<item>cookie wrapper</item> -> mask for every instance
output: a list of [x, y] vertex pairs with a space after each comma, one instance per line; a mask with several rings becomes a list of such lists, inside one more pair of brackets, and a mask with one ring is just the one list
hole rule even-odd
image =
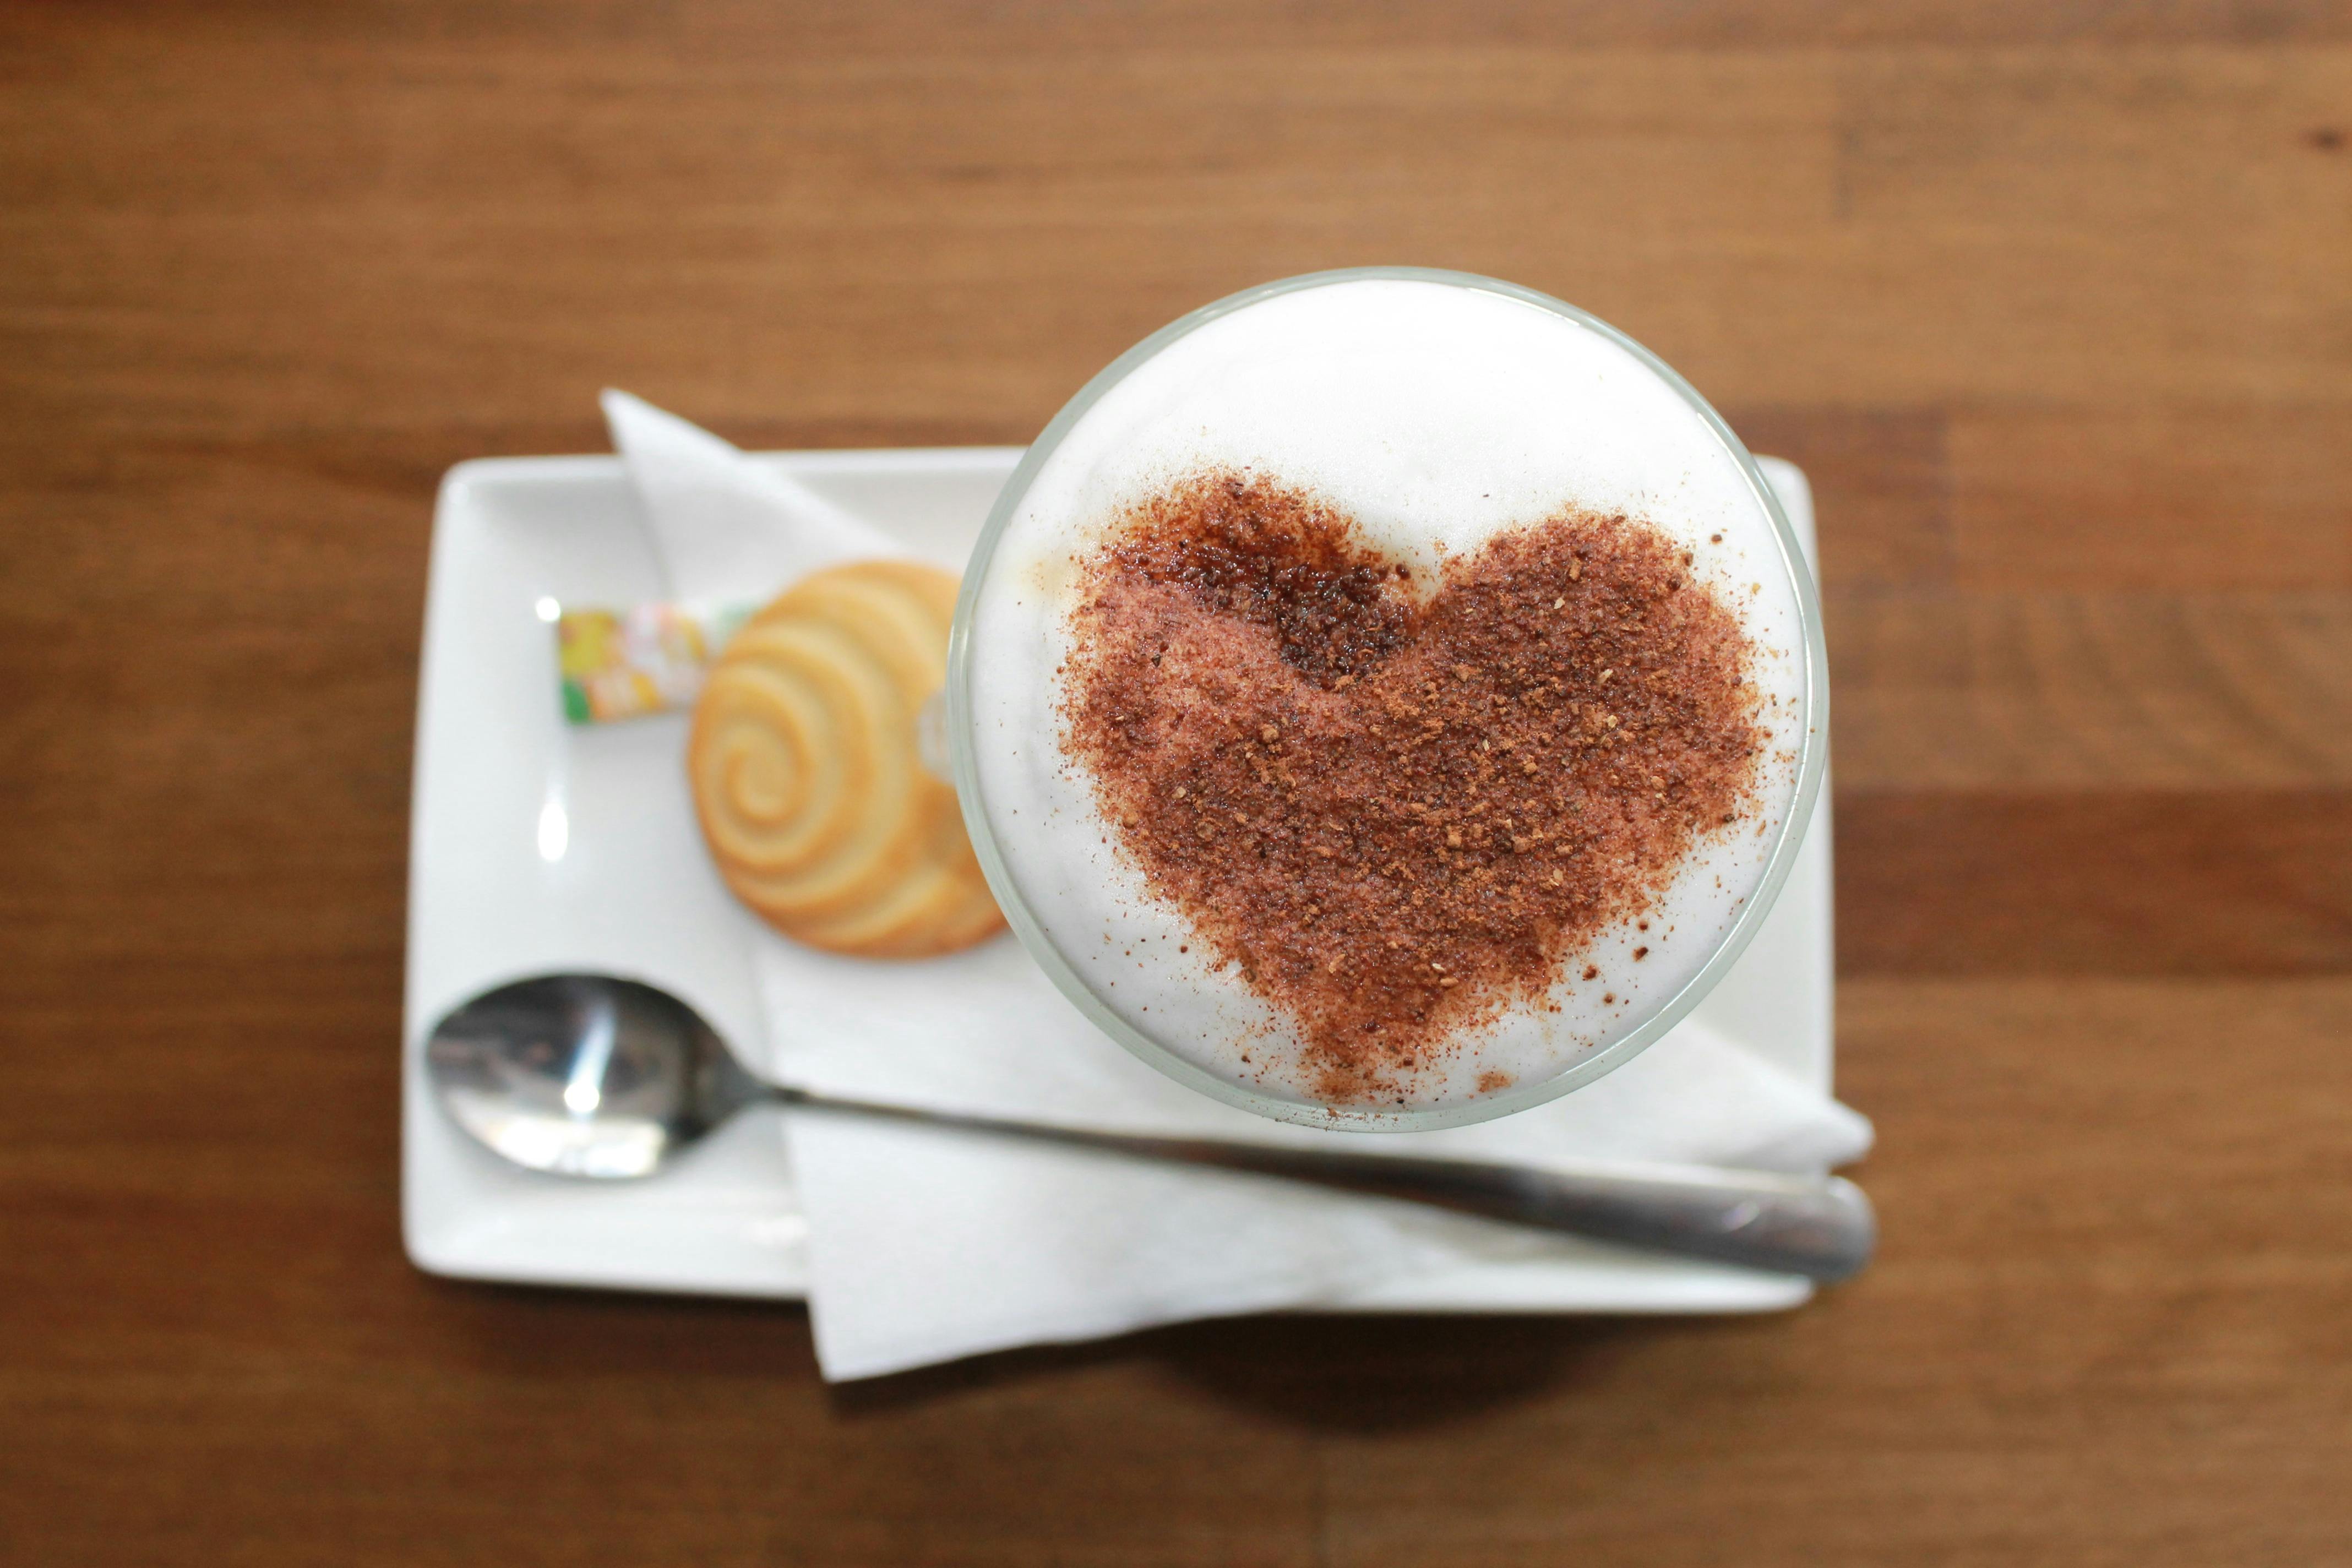
[[700, 690], [709, 663], [757, 606], [749, 603], [688, 602], [644, 604], [619, 609], [588, 606], [561, 608], [555, 619], [562, 707], [567, 720], [575, 724], [599, 724], [689, 707]]

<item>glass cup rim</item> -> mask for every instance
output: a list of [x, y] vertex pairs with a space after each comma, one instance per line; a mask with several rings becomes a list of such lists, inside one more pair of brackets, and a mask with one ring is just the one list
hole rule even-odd
[[[1753, 457], [1714, 407], [1664, 360], [1623, 331], [1564, 300], [1503, 280], [1455, 270], [1386, 266], [1331, 269], [1272, 280], [1202, 306], [1142, 339], [1087, 382], [1033, 441], [1000, 492], [966, 565], [950, 632], [946, 686], [951, 771], [967, 831], [992, 892], [1022, 945], [1083, 1016], [1140, 1061], [1213, 1100], [1283, 1122], [1360, 1132], [1426, 1131], [1490, 1121], [1532, 1108], [1584, 1087], [1622, 1066], [1672, 1029], [1720, 982], [1757, 932], [1789, 878], [1822, 787], [1827, 755], [1827, 663], [1818, 589], [1790, 523]], [[975, 747], [970, 639], [979, 594], [996, 549], [1042, 468], [1080, 419], [1128, 375], [1174, 342], [1223, 316], [1284, 293], [1364, 280], [1415, 281], [1471, 289], [1500, 295], [1570, 319], [1629, 353], [1692, 407], [1733, 459], [1769, 520], [1796, 599], [1802, 647], [1802, 725], [1796, 791], [1776, 831], [1760, 879], [1705, 964], [1635, 1027], [1568, 1069], [1538, 1081], [1449, 1106], [1414, 1108], [1330, 1107], [1272, 1095], [1216, 1075], [1142, 1033], [1108, 1007], [1058, 950], [1020, 893], [982, 804]]]

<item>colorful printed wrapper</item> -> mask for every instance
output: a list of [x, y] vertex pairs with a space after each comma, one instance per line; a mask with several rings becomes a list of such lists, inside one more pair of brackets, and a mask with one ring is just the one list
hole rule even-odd
[[688, 603], [651, 603], [618, 610], [599, 607], [562, 608], [556, 620], [562, 706], [567, 719], [576, 724], [602, 723], [681, 709], [691, 704], [701, 687], [709, 663], [757, 606], [745, 604]]

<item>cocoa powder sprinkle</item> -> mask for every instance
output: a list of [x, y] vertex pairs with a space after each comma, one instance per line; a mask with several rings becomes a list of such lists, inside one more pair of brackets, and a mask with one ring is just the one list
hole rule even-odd
[[[1748, 637], [1662, 532], [1636, 517], [1570, 510], [1504, 532], [1424, 580], [1362, 544], [1349, 517], [1308, 493], [1237, 472], [1195, 475], [1131, 510], [1079, 564], [1081, 589], [1063, 693], [1066, 754], [1086, 771], [1108, 823], [1155, 894], [1176, 904], [1214, 956], [1297, 1026], [1316, 1092], [1333, 1104], [1391, 1099], [1445, 1054], [1449, 1036], [1549, 989], [1602, 929], [1647, 910], [1700, 838], [1732, 828], [1752, 811], [1763, 738]], [[1506, 768], [1496, 754], [1522, 749], [1547, 760]]]

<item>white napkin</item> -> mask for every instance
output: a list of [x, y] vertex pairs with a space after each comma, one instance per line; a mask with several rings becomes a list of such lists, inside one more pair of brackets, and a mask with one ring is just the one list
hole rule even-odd
[[[1505, 1258], [1596, 1253], [1592, 1246], [1436, 1211], [1254, 1178], [824, 1112], [787, 1115], [793, 1163], [810, 1226], [811, 1307], [821, 1370], [833, 1380], [866, 1377], [1017, 1344], [1089, 1338], [1182, 1319], [1337, 1301], [1392, 1281]], [[1087, 1023], [1009, 935], [946, 959], [894, 963], [838, 958], [757, 930], [753, 961], [770, 1028], [767, 1068], [781, 1082], [865, 1099], [1097, 1127], [1538, 1163], [1598, 1158], [1821, 1170], [1859, 1157], [1872, 1139], [1866, 1121], [1712, 1031], [1687, 1023], [1614, 1074], [1556, 1102], [1493, 1123], [1423, 1134], [1345, 1134], [1280, 1125], [1205, 1099], [1148, 1068]], [[861, 523], [718, 439], [623, 394], [606, 393], [605, 409], [680, 595], [756, 597], [835, 560], [899, 552]]]
[[789, 476], [749, 458], [730, 443], [628, 394], [607, 388], [599, 399], [613, 437], [641, 500], [673, 597], [688, 599], [766, 599], [813, 571], [846, 561], [905, 556], [908, 552], [898, 543]]

